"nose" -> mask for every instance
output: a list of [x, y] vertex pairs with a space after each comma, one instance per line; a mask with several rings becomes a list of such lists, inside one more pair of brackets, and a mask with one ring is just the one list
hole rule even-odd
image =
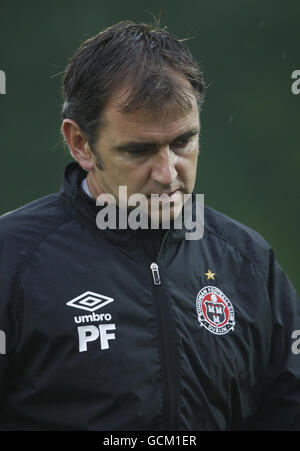
[[171, 185], [177, 177], [178, 173], [175, 167], [176, 163], [176, 155], [169, 149], [169, 145], [157, 151], [159, 152], [153, 157], [151, 177], [154, 181], [158, 182], [165, 185]]

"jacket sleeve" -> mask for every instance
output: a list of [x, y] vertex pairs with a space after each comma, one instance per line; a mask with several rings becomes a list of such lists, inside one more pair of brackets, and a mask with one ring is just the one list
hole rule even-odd
[[5, 396], [6, 390], [6, 386], [9, 381], [10, 362], [15, 352], [16, 342], [16, 314], [17, 292], [17, 277], [18, 275], [17, 266], [18, 268], [16, 254], [9, 244], [9, 241], [5, 235], [0, 231], [0, 418], [2, 418], [3, 413]]
[[252, 425], [251, 429], [258, 430], [279, 430], [300, 431], [300, 299], [287, 276], [275, 259], [272, 251], [271, 253], [267, 282], [272, 314], [271, 321], [271, 329], [272, 333], [271, 340], [269, 366], [263, 385], [261, 393], [261, 404], [257, 411], [255, 420]]
[[11, 341], [11, 335], [12, 335], [10, 322], [4, 303], [4, 297], [5, 293], [1, 292], [0, 309], [0, 417], [5, 394], [6, 372], [8, 369], [8, 363], [10, 352], [9, 345]]

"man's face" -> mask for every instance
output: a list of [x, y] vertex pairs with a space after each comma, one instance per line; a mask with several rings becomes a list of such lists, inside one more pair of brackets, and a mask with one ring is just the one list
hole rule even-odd
[[192, 110], [184, 111], [177, 106], [170, 105], [165, 113], [157, 117], [145, 110], [140, 110], [125, 114], [118, 109], [120, 102], [120, 97], [115, 96], [108, 104], [103, 112], [104, 124], [101, 128], [96, 146], [96, 152], [104, 169], [95, 168], [92, 176], [89, 175], [97, 194], [106, 193], [112, 194], [119, 204], [119, 186], [127, 186], [127, 196], [138, 193], [147, 196], [147, 213], [157, 218], [157, 214], [151, 208], [150, 194], [168, 193], [167, 201], [161, 205], [170, 208], [170, 220], [175, 219], [180, 212], [183, 204], [183, 195], [192, 193], [195, 183], [197, 169], [199, 132], [200, 127], [198, 110], [196, 98], [192, 97]]

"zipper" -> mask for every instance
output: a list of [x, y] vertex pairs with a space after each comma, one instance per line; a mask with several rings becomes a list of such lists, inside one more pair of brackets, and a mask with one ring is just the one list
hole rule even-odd
[[152, 273], [154, 285], [160, 285], [161, 283], [159, 271], [158, 266], [156, 263], [152, 263], [150, 266]]
[[176, 388], [174, 382], [174, 365], [170, 356], [170, 352], [168, 352], [169, 346], [168, 341], [170, 337], [169, 330], [169, 324], [168, 320], [169, 316], [168, 307], [166, 301], [163, 297], [162, 284], [158, 264], [153, 261], [150, 265], [153, 280], [154, 290], [158, 305], [161, 328], [162, 359], [165, 363], [166, 383], [166, 415], [165, 419], [167, 426], [167, 430], [174, 430], [175, 424], [176, 400]]

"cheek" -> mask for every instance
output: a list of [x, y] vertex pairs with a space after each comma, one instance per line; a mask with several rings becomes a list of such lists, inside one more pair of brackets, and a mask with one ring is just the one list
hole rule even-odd
[[187, 183], [190, 180], [195, 178], [197, 169], [197, 157], [192, 156], [194, 157], [182, 159], [182, 160], [179, 164], [178, 163], [179, 173], [183, 179], [184, 178]]
[[128, 192], [135, 193], [143, 193], [143, 188], [146, 184], [149, 177], [149, 169], [147, 165], [128, 164], [124, 164], [118, 168], [117, 173], [118, 180], [128, 187]]

